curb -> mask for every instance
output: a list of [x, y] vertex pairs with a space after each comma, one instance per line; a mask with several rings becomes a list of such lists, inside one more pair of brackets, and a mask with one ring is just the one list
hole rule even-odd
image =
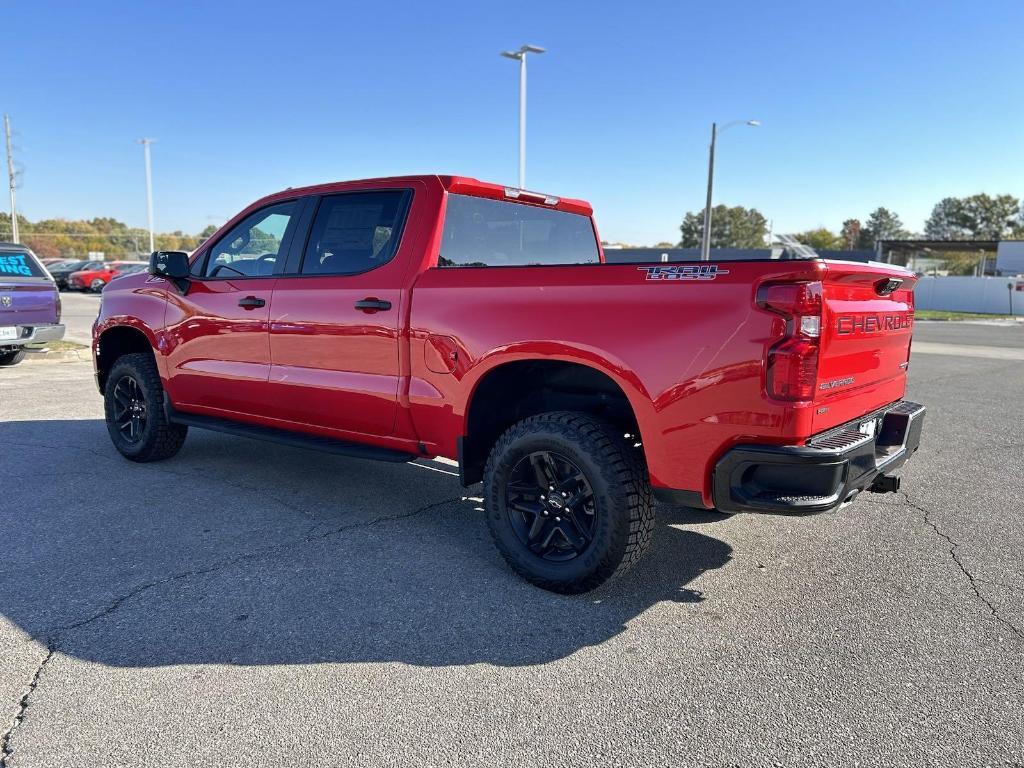
[[57, 352], [52, 352], [44, 350], [29, 350], [29, 352], [21, 363], [49, 363], [72, 362], [91, 362], [91, 351], [87, 348], [72, 350], [65, 350]]

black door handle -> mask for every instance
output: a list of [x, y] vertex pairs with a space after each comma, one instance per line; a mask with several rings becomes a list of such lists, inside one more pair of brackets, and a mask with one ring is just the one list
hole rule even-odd
[[355, 302], [355, 308], [362, 311], [381, 311], [391, 309], [392, 305], [390, 301], [381, 300], [371, 297]]
[[265, 306], [266, 302], [264, 299], [253, 296], [248, 296], [238, 301], [238, 306], [247, 309], [251, 309]]

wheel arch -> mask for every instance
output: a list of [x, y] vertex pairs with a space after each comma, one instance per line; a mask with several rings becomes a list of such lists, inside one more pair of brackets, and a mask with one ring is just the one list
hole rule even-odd
[[565, 355], [537, 357], [523, 356], [495, 361], [479, 374], [470, 391], [464, 411], [463, 433], [458, 446], [460, 477], [465, 486], [481, 481], [488, 454], [500, 435], [511, 425], [531, 416], [550, 411], [577, 411], [597, 416], [642, 439], [637, 405], [644, 402], [645, 393], [641, 386], [613, 373], [614, 367]]
[[117, 360], [124, 355], [134, 353], [147, 353], [154, 356], [154, 341], [142, 325], [124, 323], [109, 325], [97, 335], [94, 350], [94, 355], [97, 383], [101, 392], [105, 390], [107, 376]]

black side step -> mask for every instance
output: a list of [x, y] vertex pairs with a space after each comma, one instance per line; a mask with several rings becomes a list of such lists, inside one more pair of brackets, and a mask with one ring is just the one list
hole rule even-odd
[[176, 424], [222, 432], [238, 436], [274, 442], [295, 447], [366, 459], [399, 463], [407, 462], [420, 458], [417, 454], [379, 447], [360, 444], [313, 435], [243, 423], [201, 415], [179, 412], [165, 402], [168, 420]]

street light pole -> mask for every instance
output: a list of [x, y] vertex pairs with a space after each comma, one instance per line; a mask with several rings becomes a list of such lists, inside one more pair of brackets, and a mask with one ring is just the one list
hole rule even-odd
[[756, 128], [761, 123], [757, 120], [747, 120], [728, 123], [719, 129], [716, 123], [712, 122], [711, 139], [709, 149], [707, 195], [704, 216], [701, 250], [701, 260], [710, 261], [710, 246], [711, 234], [714, 167], [717, 135], [735, 125], [742, 123]]
[[518, 185], [521, 190], [525, 187], [526, 147], [526, 131], [527, 77], [526, 58], [528, 53], [544, 53], [546, 49], [536, 46], [524, 45], [517, 51], [505, 51], [500, 54], [504, 57], [519, 61], [520, 76], [519, 99], [519, 164]]
[[4, 122], [6, 153], [9, 182], [12, 236], [12, 242], [19, 243], [19, 235], [16, 205], [16, 178], [11, 141], [11, 133], [9, 116], [5, 113], [4, 118]]
[[143, 145], [144, 151], [147, 203], [147, 221], [149, 233], [149, 248], [151, 253], [155, 251], [153, 213], [152, 190], [151, 163], [150, 145], [156, 140], [149, 138], [143, 138], [136, 141]]
[[701, 255], [701, 260], [710, 261], [710, 246], [711, 232], [714, 164], [717, 134], [717, 124], [713, 121], [709, 151], [707, 195], [704, 216]]

